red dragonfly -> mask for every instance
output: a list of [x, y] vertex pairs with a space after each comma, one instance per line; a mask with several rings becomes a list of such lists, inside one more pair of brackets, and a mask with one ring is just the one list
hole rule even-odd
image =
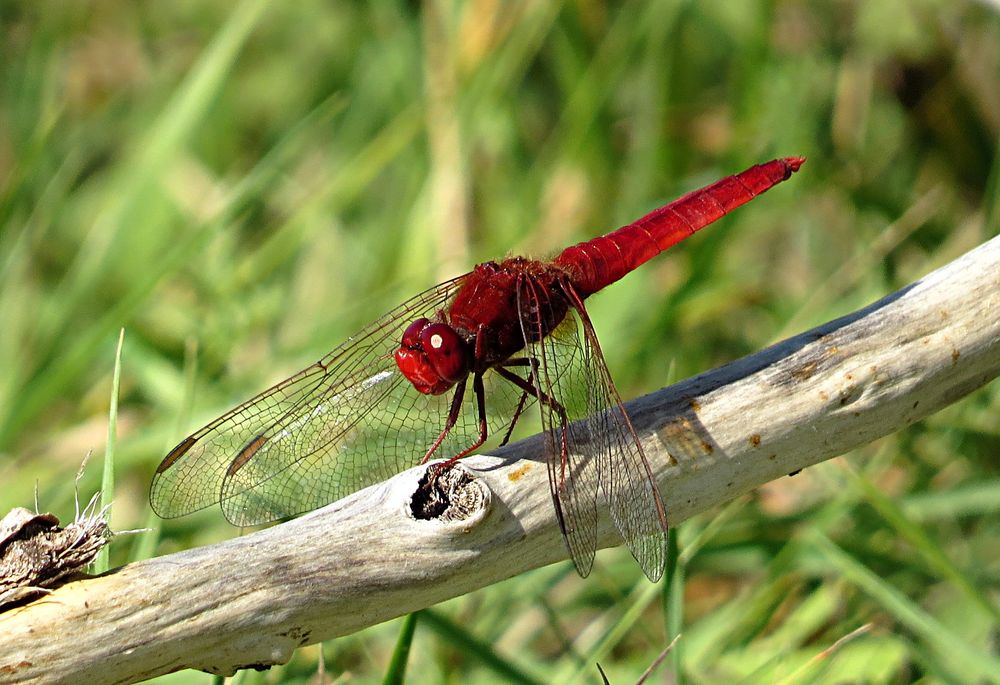
[[447, 457], [446, 465], [478, 449], [490, 435], [504, 431], [504, 445], [520, 415], [532, 404], [539, 408], [544, 432], [550, 490], [561, 529], [578, 573], [586, 577], [594, 561], [601, 494], [622, 537], [649, 579], [658, 580], [666, 563], [666, 510], [640, 441], [612, 381], [583, 301], [646, 261], [791, 176], [805, 160], [793, 156], [758, 165], [689, 194], [609, 234], [570, 247], [548, 262], [516, 257], [477, 265], [472, 271], [423, 292], [376, 321], [312, 365], [235, 408], [180, 442], [158, 466], [151, 485], [150, 505], [161, 518], [181, 516], [219, 502], [227, 519], [238, 527], [264, 523], [315, 509], [412, 466], [415, 455]]

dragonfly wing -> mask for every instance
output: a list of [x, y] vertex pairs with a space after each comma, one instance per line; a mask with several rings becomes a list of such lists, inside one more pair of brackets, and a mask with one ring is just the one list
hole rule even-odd
[[[561, 324], [551, 333], [532, 346], [539, 365], [537, 390], [553, 399], [554, 403], [539, 402], [546, 427], [550, 486], [571, 556], [581, 576], [590, 572], [597, 544], [598, 490], [602, 492], [614, 523], [645, 574], [654, 582], [662, 573], [666, 559], [666, 519], [665, 508], [640, 442], [610, 376], [594, 330], [581, 299], [564, 283], [569, 309]], [[564, 427], [561, 413], [554, 408], [561, 405], [569, 425]]]
[[[544, 337], [539, 322], [554, 313], [544, 311], [552, 306], [551, 297], [540, 292], [538, 284], [526, 278], [517, 291], [528, 358], [535, 364], [529, 376], [538, 398], [536, 402], [540, 408], [550, 491], [562, 533], [577, 571], [585, 578], [591, 571], [596, 551], [599, 514], [600, 464], [599, 455], [589, 444], [585, 424], [571, 423], [574, 418], [586, 417], [586, 397], [580, 390], [587, 382], [587, 365], [583, 358], [585, 351], [576, 332], [577, 321], [571, 310], [557, 329]], [[526, 313], [537, 313], [537, 318]]]
[[172, 518], [205, 508], [219, 502], [223, 479], [230, 466], [241, 454], [250, 456], [249, 447], [253, 442], [267, 437], [275, 422], [292, 407], [307, 404], [327, 377], [326, 371], [318, 364], [314, 364], [235, 408], [186, 438], [167, 455], [157, 468], [151, 484], [150, 503], [153, 510], [161, 517]]
[[595, 331], [581, 300], [571, 294], [580, 322], [588, 380], [586, 386], [588, 407], [586, 424], [589, 440], [598, 456], [601, 486], [609, 505], [612, 519], [637, 562], [650, 580], [655, 582], [662, 575], [667, 559], [667, 523], [666, 508], [662, 500], [650, 465], [605, 362]]
[[[420, 395], [399, 372], [393, 356], [403, 330], [414, 319], [434, 316], [448, 304], [464, 280], [464, 275], [418, 295], [361, 331], [318, 362], [238, 406], [182, 441], [160, 464], [153, 479], [150, 495], [151, 508], [162, 517], [182, 516], [220, 501], [227, 518], [236, 525], [250, 525], [279, 519], [316, 508], [390, 476], [419, 460], [444, 426], [450, 397]], [[465, 410], [443, 448], [469, 441], [479, 431]]]

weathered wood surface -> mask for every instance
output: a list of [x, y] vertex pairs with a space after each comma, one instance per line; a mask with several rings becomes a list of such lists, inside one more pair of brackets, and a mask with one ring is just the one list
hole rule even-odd
[[[0, 615], [0, 682], [126, 683], [189, 667], [227, 675], [239, 667], [285, 662], [296, 647], [346, 634], [567, 557], [555, 520], [537, 440], [529, 439], [489, 455], [463, 461], [476, 477], [472, 492], [486, 493], [480, 506], [461, 520], [417, 521], [407, 508], [424, 468], [416, 468], [294, 521], [222, 543], [136, 563], [101, 576], [65, 585], [40, 601]], [[995, 238], [939, 270], [868, 307], [735, 362], [627, 404], [653, 465], [674, 525], [774, 479], [858, 447], [921, 419], [991, 381], [1000, 373], [1000, 238]], [[599, 546], [619, 544], [612, 526], [604, 520]]]

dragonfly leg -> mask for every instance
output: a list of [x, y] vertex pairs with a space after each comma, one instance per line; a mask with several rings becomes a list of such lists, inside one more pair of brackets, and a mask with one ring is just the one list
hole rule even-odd
[[488, 429], [485, 410], [485, 391], [482, 379], [482, 374], [476, 373], [473, 379], [473, 391], [477, 399], [477, 407], [479, 422], [479, 435], [476, 441], [457, 454], [438, 465], [438, 469], [444, 469], [478, 449], [486, 440], [488, 436]]
[[[558, 414], [560, 418], [560, 446], [561, 480], [565, 475], [565, 469], [568, 453], [568, 417], [565, 409], [561, 404], [544, 392], [537, 388], [527, 380], [502, 367], [496, 367], [496, 371], [504, 378], [520, 388], [526, 394], [536, 398], [542, 404], [547, 406]], [[533, 365], [533, 373], [537, 366]]]
[[[528, 391], [522, 390], [519, 401], [507, 430], [500, 444], [501, 447], [507, 444], [511, 436], [516, 423], [522, 412], [529, 396]], [[509, 360], [503, 364], [504, 367], [525, 366], [530, 366], [531, 370], [527, 378], [527, 383], [533, 387], [533, 379], [538, 367], [538, 361], [534, 358], [518, 358]]]
[[[477, 406], [479, 418], [479, 436], [475, 442], [460, 452], [434, 467], [435, 472], [439, 473], [453, 465], [457, 461], [477, 450], [486, 440], [488, 436], [488, 429], [485, 411], [485, 392], [481, 374], [476, 373], [473, 380], [473, 391], [477, 398]], [[426, 462], [444, 439], [455, 421], [451, 421], [451, 425], [446, 427], [435, 443], [422, 460], [421, 465]]]
[[[485, 442], [488, 436], [488, 429], [485, 406], [485, 391], [482, 371], [476, 371], [473, 375], [473, 392], [476, 398], [479, 429], [479, 435], [476, 441], [456, 455], [452, 456], [437, 467], [439, 471], [448, 467], [477, 449]], [[437, 449], [457, 422], [461, 409], [467, 378], [457, 385], [455, 394], [449, 412], [444, 429], [426, 453], [420, 463], [425, 464]], [[483, 352], [484, 338], [484, 327], [480, 326], [476, 336], [475, 353], [477, 359], [481, 358]]]
[[457, 384], [451, 406], [446, 421], [444, 428], [425, 454], [420, 463], [423, 464], [427, 462], [438, 448], [456, 423], [460, 412], [466, 386], [466, 379], [464, 379]]

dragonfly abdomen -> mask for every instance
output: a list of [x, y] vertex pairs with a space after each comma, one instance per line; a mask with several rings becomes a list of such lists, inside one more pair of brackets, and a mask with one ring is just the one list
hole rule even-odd
[[686, 195], [609, 234], [569, 247], [554, 259], [555, 263], [570, 270], [575, 286], [582, 296], [590, 295], [616, 281], [648, 260], [788, 178], [805, 162], [803, 157], [789, 157], [760, 164]]

